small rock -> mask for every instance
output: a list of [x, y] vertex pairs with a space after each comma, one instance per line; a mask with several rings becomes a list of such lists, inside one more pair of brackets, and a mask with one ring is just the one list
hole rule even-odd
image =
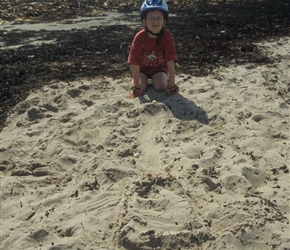
[[168, 154], [164, 154], [163, 157], [163, 159], [168, 159], [169, 157], [169, 155]]
[[165, 165], [162, 169], [167, 172], [171, 171], [170, 170], [170, 166], [169, 165]]
[[173, 167], [173, 163], [169, 163], [171, 164], [166, 164], [163, 168], [164, 171], [169, 172], [172, 167]]

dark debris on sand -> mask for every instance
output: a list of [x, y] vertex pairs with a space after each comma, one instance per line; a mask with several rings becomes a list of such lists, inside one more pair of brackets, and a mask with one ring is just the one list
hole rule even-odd
[[[130, 45], [134, 35], [139, 29], [134, 29], [124, 25], [116, 25], [107, 27], [97, 27], [91, 30], [49, 31], [43, 30], [39, 31], [7, 32], [1, 28], [0, 33], [0, 42], [8, 46], [16, 45], [18, 48], [0, 49], [0, 132], [11, 109], [19, 102], [23, 100], [33, 91], [52, 81], [69, 81], [81, 78], [91, 78], [102, 75], [116, 77], [130, 76], [129, 68], [126, 62]], [[242, 64], [247, 63], [266, 64], [271, 62], [270, 58], [255, 46], [256, 42], [281, 36], [290, 36], [290, 5], [289, 0], [263, 0], [259, 1], [249, 0], [224, 1], [218, 4], [209, 4], [209, 1], [197, 1], [194, 5], [191, 0], [169, 0], [168, 3], [171, 15], [167, 28], [173, 33], [179, 58], [177, 65], [177, 73], [186, 73], [196, 76], [204, 76], [210, 74], [214, 69], [231, 64]], [[11, 21], [18, 23], [26, 21], [35, 22], [41, 22], [56, 21], [74, 18], [78, 16], [98, 16], [103, 11], [117, 11], [127, 13], [138, 11], [142, 1], [124, 0], [44, 0], [40, 1], [22, 0], [5, 0], [0, 2], [0, 23]], [[26, 39], [36, 38], [42, 40], [48, 40], [55, 39], [56, 43], [38, 45], [20, 46]]]

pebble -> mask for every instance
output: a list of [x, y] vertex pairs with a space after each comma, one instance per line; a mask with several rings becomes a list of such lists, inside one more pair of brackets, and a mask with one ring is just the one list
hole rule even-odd
[[165, 165], [162, 169], [167, 172], [169, 172], [172, 167], [173, 167], [173, 163], [172, 163]]
[[162, 169], [167, 172], [171, 171], [170, 170], [170, 166], [169, 165], [165, 165]]
[[164, 154], [163, 157], [163, 159], [168, 159], [169, 157], [169, 155], [168, 154]]
[[135, 153], [134, 156], [135, 158], [139, 158], [140, 157], [140, 153]]

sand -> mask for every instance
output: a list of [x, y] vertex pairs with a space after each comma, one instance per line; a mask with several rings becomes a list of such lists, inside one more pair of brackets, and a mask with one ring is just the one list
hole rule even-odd
[[217, 69], [208, 77], [195, 77], [183, 74], [177, 75], [176, 81], [180, 88], [180, 94], [172, 96], [154, 92], [150, 87], [144, 97], [130, 100], [126, 98], [130, 82], [129, 78], [112, 79], [107, 77], [69, 82], [54, 82], [33, 93], [24, 101], [18, 104], [8, 118], [6, 126], [1, 133], [0, 155], [1, 185], [1, 249], [43, 249], [47, 250], [70, 249], [243, 249], [290, 249], [290, 184], [289, 179], [290, 98], [289, 94], [290, 68], [290, 37], [284, 37], [256, 45], [272, 55], [273, 63], [268, 65], [249, 64]]

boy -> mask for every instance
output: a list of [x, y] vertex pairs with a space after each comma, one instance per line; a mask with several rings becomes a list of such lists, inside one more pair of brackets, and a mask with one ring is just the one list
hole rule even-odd
[[[148, 85], [148, 79], [152, 79], [152, 85], [156, 91], [163, 91], [167, 90], [167, 94], [171, 95], [178, 92], [178, 88], [175, 82], [175, 61], [178, 59], [173, 39], [171, 33], [163, 28], [168, 20], [168, 8], [166, 3], [162, 0], [145, 0], [142, 5], [140, 10], [141, 20], [144, 28], [136, 34], [131, 46], [128, 61], [131, 66], [132, 76], [133, 77], [131, 91], [128, 98], [133, 98], [144, 95], [146, 89]], [[169, 85], [167, 81], [167, 73], [169, 76]]]

